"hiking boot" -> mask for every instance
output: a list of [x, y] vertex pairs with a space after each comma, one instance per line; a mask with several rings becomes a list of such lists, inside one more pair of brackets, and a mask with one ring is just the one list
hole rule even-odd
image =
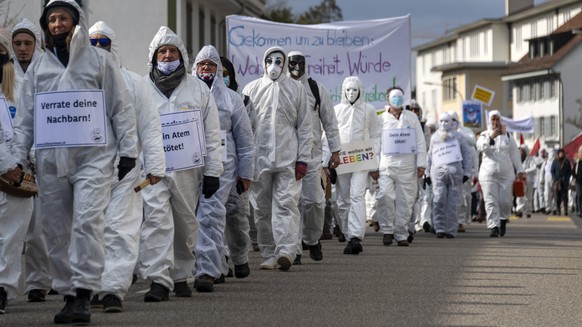
[[33, 289], [28, 292], [28, 302], [44, 302], [45, 300], [46, 293], [44, 290], [38, 289]]
[[504, 236], [506, 232], [506, 228], [507, 220], [500, 220], [500, 222], [499, 235], [503, 237]]
[[103, 303], [102, 302], [99, 298], [98, 294], [95, 294], [92, 298], [90, 302], [90, 307], [93, 308], [99, 309], [103, 307]]
[[343, 233], [339, 235], [338, 240], [340, 243], [346, 242], [346, 239], [344, 234]]
[[499, 235], [499, 228], [497, 227], [495, 227], [491, 229], [490, 237], [498, 237]]
[[223, 274], [222, 273], [220, 277], [215, 279], [214, 282], [214, 284], [221, 284], [225, 283], [225, 277], [227, 277]]
[[65, 295], [67, 296], [64, 296], [65, 305], [61, 311], [54, 316], [54, 320], [53, 320], [55, 324], [70, 324], [72, 321], [73, 305], [75, 298], [76, 297], [69, 295]]
[[162, 285], [155, 282], [151, 282], [150, 290], [144, 295], [144, 302], [155, 302], [168, 301], [169, 299], [169, 289]]
[[250, 274], [250, 268], [248, 262], [241, 265], [235, 265], [234, 268], [234, 276], [237, 278], [245, 278], [249, 276]]
[[4, 314], [5, 312], [7, 301], [7, 293], [3, 287], [0, 287], [0, 314]]
[[123, 312], [122, 303], [121, 299], [116, 296], [112, 294], [108, 294], [103, 298], [102, 302], [103, 310], [106, 313], [118, 313]]
[[194, 283], [194, 288], [195, 288], [197, 292], [213, 292], [214, 290], [214, 284], [215, 278], [212, 277], [208, 275], [201, 275], [203, 276], [196, 277]]
[[298, 254], [298, 256], [297, 254], [294, 260], [293, 265], [302, 265], [301, 259], [301, 255]]
[[412, 243], [414, 239], [414, 233], [410, 232], [409, 233], [409, 237], [408, 235], [407, 241], [408, 243]]
[[87, 324], [91, 322], [90, 304], [91, 294], [91, 290], [78, 288], [76, 290], [76, 295], [73, 302], [71, 316], [71, 323], [76, 324]]
[[359, 252], [363, 252], [363, 248], [360, 242], [362, 241], [358, 238], [352, 238], [351, 240], [353, 241], [354, 245], [354, 249]]
[[178, 282], [174, 283], [174, 287], [173, 292], [174, 292], [176, 297], [192, 297], [192, 291], [185, 280], [180, 282]]
[[277, 259], [277, 264], [279, 265], [279, 269], [283, 271], [287, 271], [292, 266], [292, 262], [290, 257], [288, 255], [282, 254]]
[[309, 246], [310, 258], [315, 261], [320, 261], [323, 259], [322, 248], [321, 243], [319, 242], [315, 245], [311, 245]]
[[431, 226], [429, 222], [427, 221], [425, 222], [424, 222], [422, 227], [425, 233], [426, 231], [426, 233], [430, 232]]
[[394, 239], [394, 238], [393, 234], [384, 234], [383, 237], [383, 241], [382, 239], [383, 245], [388, 246], [392, 244]]
[[358, 238], [352, 238], [348, 243], [343, 253], [345, 254], [349, 254], [358, 255], [363, 250]]
[[272, 270], [276, 268], [277, 266], [276, 258], [274, 257], [268, 257], [264, 262], [260, 264], [260, 269], [263, 270]]

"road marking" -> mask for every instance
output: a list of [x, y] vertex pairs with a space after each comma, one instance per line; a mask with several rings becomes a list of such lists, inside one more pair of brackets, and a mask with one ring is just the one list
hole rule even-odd
[[552, 216], [547, 218], [547, 221], [571, 221], [571, 218], [567, 217], [560, 217]]

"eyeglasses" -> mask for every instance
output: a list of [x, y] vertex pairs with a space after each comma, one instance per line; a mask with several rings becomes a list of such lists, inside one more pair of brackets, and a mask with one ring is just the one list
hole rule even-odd
[[[276, 66], [280, 66], [283, 62], [283, 60], [279, 58], [276, 58], [274, 62], [274, 63]], [[271, 58], [267, 58], [266, 61], [267, 64], [273, 64], [273, 59]]]
[[99, 43], [102, 47], [107, 47], [111, 45], [111, 39], [110, 39], [106, 37], [105, 38], [91, 39], [90, 40], [92, 46], [95, 46]]
[[210, 62], [201, 62], [197, 64], [199, 67], [217, 67], [217, 64]]

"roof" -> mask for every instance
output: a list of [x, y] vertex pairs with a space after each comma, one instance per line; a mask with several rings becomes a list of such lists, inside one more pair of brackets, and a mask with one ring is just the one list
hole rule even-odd
[[435, 66], [431, 68], [431, 71], [436, 72], [440, 71], [445, 72], [454, 70], [467, 69], [478, 69], [482, 70], [491, 69], [503, 69], [507, 67], [508, 63], [500, 61], [496, 61], [492, 62], [458, 62], [447, 64]]
[[[580, 43], [582, 42], [582, 34], [573, 34], [573, 37], [558, 49], [551, 56], [547, 55], [542, 57], [537, 56], [531, 59], [528, 53], [517, 62], [509, 65], [503, 76], [511, 75], [549, 69], [553, 67], [569, 53]], [[548, 36], [532, 39], [531, 38], [530, 42], [541, 39], [554, 38], [559, 35], [568, 35], [568, 33], [574, 33], [571, 31], [582, 29], [582, 12], [581, 12], [554, 31]]]

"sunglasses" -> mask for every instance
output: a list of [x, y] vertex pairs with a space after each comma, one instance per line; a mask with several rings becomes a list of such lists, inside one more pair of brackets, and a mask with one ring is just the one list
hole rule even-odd
[[104, 37], [106, 38], [90, 39], [90, 41], [92, 46], [96, 46], [98, 43], [103, 47], [107, 47], [111, 45], [111, 39]]

